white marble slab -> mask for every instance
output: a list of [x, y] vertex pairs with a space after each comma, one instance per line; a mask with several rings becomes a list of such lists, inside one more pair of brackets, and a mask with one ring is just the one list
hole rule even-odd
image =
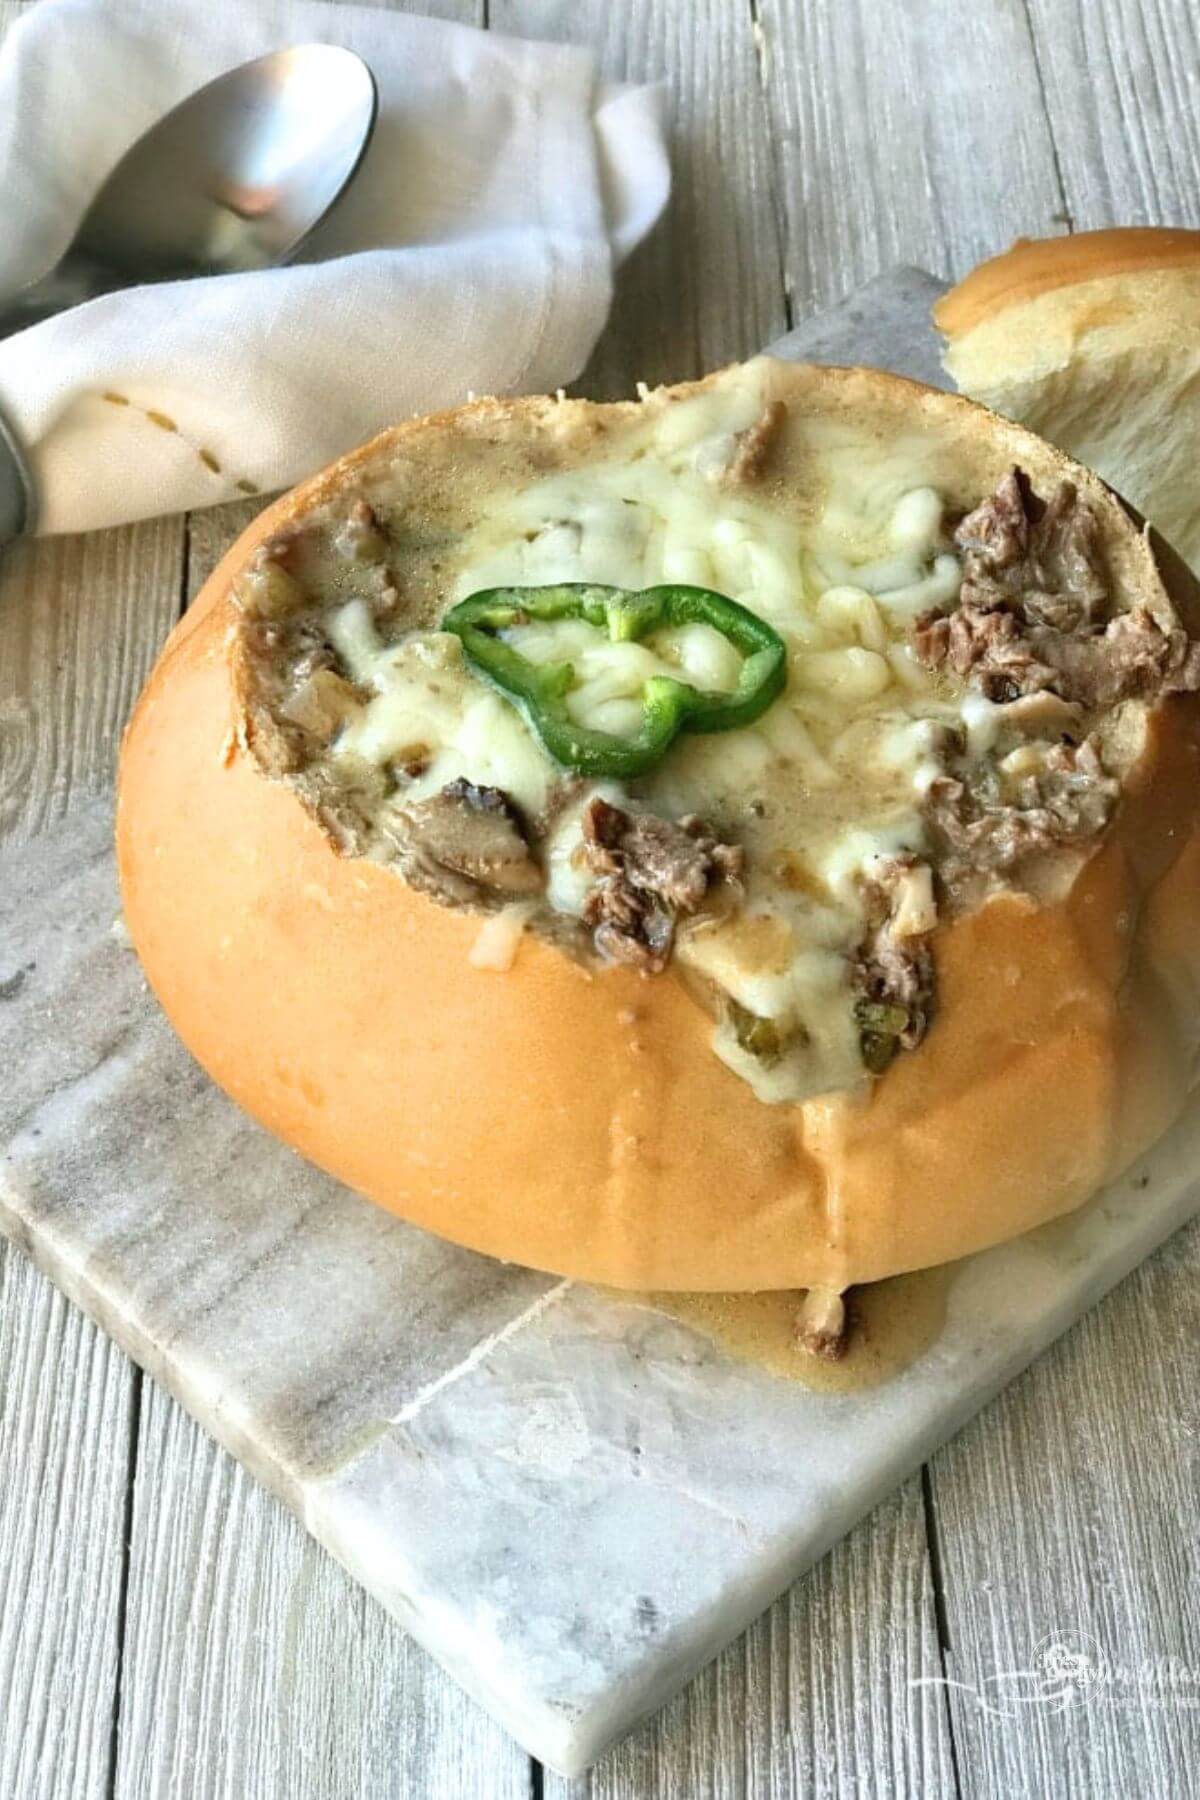
[[[952, 1280], [945, 1330], [920, 1360], [884, 1387], [839, 1398], [811, 1393], [723, 1355], [705, 1338], [654, 1311], [459, 1251], [380, 1213], [267, 1137], [216, 1091], [173, 1037], [112, 923], [117, 911], [109, 802], [102, 797], [34, 844], [0, 857], [0, 1227], [292, 1508], [314, 1534], [534, 1755], [571, 1774], [661, 1702], [1088, 1306], [1200, 1206], [1200, 1107], [1141, 1165], [1075, 1220], [963, 1263]], [[920, 329], [933, 283], [911, 272], [877, 286], [853, 331], [890, 301], [892, 364], [929, 373], [930, 335]], [[845, 336], [823, 325], [825, 355], [847, 358]]]

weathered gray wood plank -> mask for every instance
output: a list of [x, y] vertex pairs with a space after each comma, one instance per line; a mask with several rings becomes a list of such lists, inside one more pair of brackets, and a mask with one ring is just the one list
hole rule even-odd
[[523, 1800], [529, 1791], [529, 1760], [332, 1560], [154, 1384], [148, 1382], [141, 1423], [115, 1794], [118, 1800], [277, 1800], [462, 1800]]
[[68, 810], [73, 794], [95, 788], [111, 778], [120, 728], [178, 608], [183, 521], [172, 519], [151, 521], [102, 533], [19, 544], [6, 551], [0, 564], [0, 833], [29, 835]]
[[840, 0], [757, 0], [761, 73], [769, 101], [787, 230], [786, 265], [797, 318], [818, 309], [891, 265], [913, 262], [943, 276], [957, 275], [1019, 233], [1047, 235], [1063, 228], [1061, 195], [1028, 24], [1021, 0], [998, 0], [965, 13], [955, 0]]
[[[945, 1581], [949, 1674], [965, 1685], [950, 1696], [965, 1792], [991, 1795], [1192, 1793], [1200, 1739], [1200, 1422], [1194, 1382], [1195, 1347], [1200, 1333], [1200, 1226], [1192, 1225], [1142, 1267], [934, 1460], [932, 1471]], [[1064, 1660], [1045, 1661], [1054, 1643], [1084, 1658], [1077, 1694], [1050, 1675]], [[993, 1678], [1014, 1669], [1034, 1672], [1024, 1700], [994, 1716], [1007, 1690]]]
[[265, 502], [260, 496], [248, 501], [236, 501], [189, 516], [187, 557], [184, 581], [184, 603], [189, 606], [229, 547], [261, 511]]
[[14, 1250], [0, 1246], [0, 1793], [26, 1800], [99, 1799], [108, 1793], [113, 1710], [118, 1677], [123, 1575], [122, 1543], [132, 1440], [134, 1388], [131, 1368], [111, 1343]]
[[[12, 1249], [0, 1243], [0, 1692], [0, 1792], [23, 1798], [104, 1795], [109, 1781], [123, 1600], [125, 1516], [138, 1376], [112, 1345]], [[68, 809], [74, 796], [105, 781], [111, 769], [117, 731], [176, 610], [182, 524], [171, 519], [89, 537], [15, 547], [0, 557], [0, 836], [27, 835]], [[0, 35], [24, 8], [0, 0]], [[13, 974], [0, 947], [0, 979]]]
[[1186, 0], [1031, 0], [1029, 12], [1070, 219], [1079, 230], [1110, 224], [1155, 224], [1200, 225], [1200, 112], [1196, 107], [1200, 48], [1200, 9]]
[[[105, 1792], [118, 1679], [127, 1478], [131, 1460], [131, 1422], [140, 1378], [122, 1356], [9, 1247], [0, 1244], [0, 1566], [5, 1574], [0, 1626], [0, 1792], [51, 1796]], [[109, 777], [120, 724], [175, 613], [180, 579], [181, 523], [166, 521], [92, 536], [15, 547], [0, 560], [0, 835], [27, 835]], [[14, 974], [0, 945], [0, 978]]]
[[933, 1800], [954, 1794], [950, 1741], [942, 1694], [932, 1687], [910, 1687], [910, 1681], [940, 1674], [920, 1480], [916, 1477], [894, 1494], [663, 1711], [575, 1782], [546, 1773], [546, 1800], [813, 1800], [850, 1794], [917, 1795]]
[[653, 383], [686, 379], [758, 350], [785, 328], [778, 233], [766, 110], [756, 79], [749, 10], [720, 0], [517, 0], [491, 0], [489, 20], [496, 31], [590, 45], [609, 78], [666, 82], [674, 179], [668, 214], [621, 272], [613, 314], [578, 389], [594, 398], [629, 397], [638, 379]]

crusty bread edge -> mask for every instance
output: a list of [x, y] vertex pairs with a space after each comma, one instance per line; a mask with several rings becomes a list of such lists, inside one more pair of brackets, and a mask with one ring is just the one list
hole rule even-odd
[[1200, 232], [1180, 228], [1120, 227], [1043, 239], [1019, 239], [1006, 251], [979, 264], [935, 304], [932, 315], [939, 330], [952, 342], [1007, 308], [1025, 303], [1041, 294], [1113, 276], [1179, 268], [1195, 268], [1200, 262]]

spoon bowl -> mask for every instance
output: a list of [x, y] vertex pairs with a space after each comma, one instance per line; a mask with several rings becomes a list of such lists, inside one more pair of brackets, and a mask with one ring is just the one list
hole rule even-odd
[[366, 65], [352, 51], [312, 43], [271, 53], [223, 75], [185, 99], [136, 142], [108, 177], [77, 232], [74, 249], [127, 283], [277, 266], [290, 260], [331, 208], [358, 167], [370, 137], [377, 110], [376, 86]]
[[377, 114], [377, 91], [369, 67], [352, 52], [335, 46], [309, 44], [267, 54], [224, 74], [186, 98], [140, 137], [106, 178], [64, 256], [49, 273], [17, 294], [0, 315], [0, 338], [66, 308], [118, 288], [172, 279], [239, 272], [287, 263], [326, 216], [358, 169], [369, 142]]

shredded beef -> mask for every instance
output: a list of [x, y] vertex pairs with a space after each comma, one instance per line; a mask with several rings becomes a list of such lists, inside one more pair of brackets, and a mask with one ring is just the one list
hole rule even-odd
[[786, 404], [779, 399], [767, 403], [753, 425], [735, 434], [735, 450], [728, 467], [727, 478], [731, 484], [739, 485], [757, 479], [770, 456], [787, 413]]
[[1033, 493], [1023, 472], [1015, 468], [1001, 483], [996, 493], [963, 519], [954, 536], [964, 564], [963, 604], [992, 610], [1015, 599], [1031, 622], [1048, 624], [1067, 631], [1090, 624], [1103, 613], [1109, 594], [1096, 517], [1069, 482], [1063, 481], [1045, 506]]
[[1119, 798], [1119, 782], [1105, 773], [1096, 744], [1090, 737], [1080, 745], [1060, 744], [1047, 753], [1041, 770], [1022, 779], [1011, 796], [1002, 796], [996, 774], [986, 770], [965, 780], [941, 776], [930, 785], [927, 816], [930, 829], [942, 852], [940, 863], [943, 880], [951, 891], [972, 872], [989, 873], [1007, 871], [1027, 857], [1056, 846], [1080, 842], [1098, 833], [1108, 822]]
[[1196, 691], [1200, 686], [1200, 643], [1191, 643], [1181, 626], [1164, 630], [1147, 608], [1140, 607], [1112, 619], [1100, 635], [1074, 636], [1036, 627], [1030, 635], [1032, 645], [1043, 665], [1051, 670], [1051, 679], [1043, 683], [1066, 698], [1093, 708], [1108, 708], [1125, 699], [1153, 700], [1160, 694]]
[[743, 868], [741, 847], [720, 843], [703, 821], [691, 815], [676, 824], [651, 814], [630, 814], [598, 797], [589, 804], [583, 819], [584, 850], [588, 867], [599, 878], [589, 894], [584, 913], [597, 949], [607, 958], [656, 974], [665, 967], [672, 949], [676, 918], [698, 911], [715, 880], [737, 881]]
[[919, 659], [930, 668], [946, 665], [956, 674], [969, 678], [991, 701], [1002, 702], [1052, 686], [1055, 672], [1039, 662], [1017, 616], [1012, 611], [986, 611], [964, 603], [952, 615], [922, 615], [913, 626], [913, 644]]
[[1129, 698], [1152, 699], [1160, 694], [1200, 689], [1200, 645], [1190, 643], [1182, 627], [1164, 626], [1144, 607], [1108, 618], [1109, 586], [1101, 549], [1097, 516], [1069, 482], [1062, 482], [1047, 504], [1036, 498], [1021, 470], [1013, 469], [992, 496], [961, 521], [954, 538], [964, 564], [959, 607], [950, 615], [924, 614], [913, 624], [912, 641], [917, 658], [929, 668], [948, 667], [999, 704], [1045, 690], [1089, 708], [1107, 708]]

